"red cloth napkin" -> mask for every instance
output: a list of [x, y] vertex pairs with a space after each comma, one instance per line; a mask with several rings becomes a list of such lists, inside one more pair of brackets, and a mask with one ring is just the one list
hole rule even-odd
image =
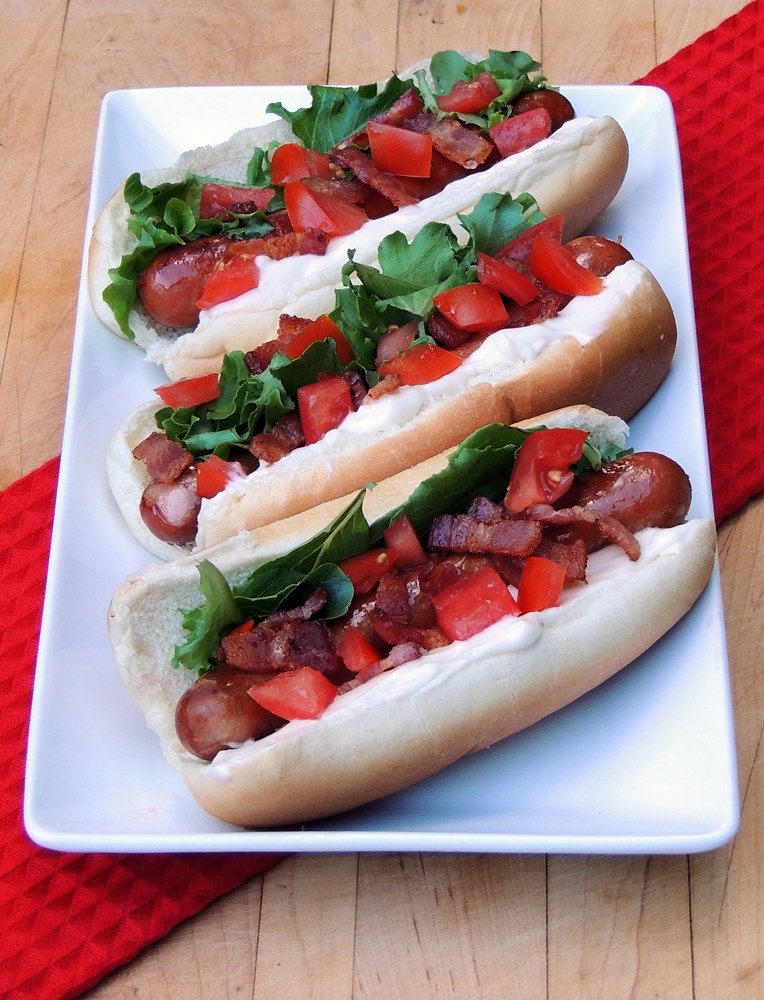
[[220, 895], [277, 862], [278, 855], [124, 855], [58, 853], [34, 846], [22, 827], [21, 808], [30, 701], [58, 472], [58, 460], [51, 461], [0, 494], [0, 623], [0, 746], [2, 754], [0, 781], [0, 996], [6, 1000], [50, 1000], [74, 997]]
[[[0, 776], [0, 835], [3, 845], [0, 876], [0, 995], [7, 1000], [51, 1000], [76, 996], [213, 900], [279, 860], [273, 856], [166, 855], [116, 856], [56, 853], [31, 845], [23, 830], [20, 813], [29, 709], [58, 465], [54, 460], [0, 494], [0, 622], [0, 738], [5, 772]], [[638, 81], [662, 87], [671, 95], [677, 119], [685, 180], [688, 226], [716, 514], [719, 521], [764, 488], [764, 459], [759, 445], [764, 429], [764, 194], [759, 169], [764, 113], [764, 0], [757, 0]]]
[[764, 129], [764, 4], [756, 0], [637, 82], [662, 87], [672, 99], [678, 129], [684, 181], [689, 244], [716, 520], [722, 520], [764, 488], [764, 189], [761, 170]]

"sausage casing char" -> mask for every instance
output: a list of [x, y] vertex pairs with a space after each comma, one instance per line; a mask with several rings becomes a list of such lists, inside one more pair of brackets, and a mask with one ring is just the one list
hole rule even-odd
[[[690, 481], [683, 469], [672, 459], [657, 453], [646, 452], [627, 455], [608, 463], [599, 470], [585, 473], [577, 477], [571, 489], [555, 506], [559, 508], [582, 507], [615, 519], [630, 532], [637, 532], [647, 527], [668, 528], [683, 522], [689, 510], [691, 499]], [[217, 751], [253, 739], [257, 739], [278, 728], [283, 722], [259, 708], [245, 692], [264, 678], [220, 663], [192, 685], [183, 696], [176, 711], [176, 731], [186, 749], [205, 760], [211, 760]], [[548, 526], [545, 530], [548, 536], [563, 544], [579, 540], [590, 552], [606, 544], [595, 524], [577, 522], [569, 527]], [[421, 601], [421, 593], [409, 583], [408, 588], [414, 616]], [[374, 599], [363, 602], [365, 610], [374, 607]]]

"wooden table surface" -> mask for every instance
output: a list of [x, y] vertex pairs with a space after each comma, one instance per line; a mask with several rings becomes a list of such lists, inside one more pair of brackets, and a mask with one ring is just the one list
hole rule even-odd
[[[756, 673], [762, 646], [762, 616], [757, 614], [764, 583], [764, 499], [759, 498], [721, 527], [719, 542], [736, 713], [742, 811], [741, 830], [732, 844], [711, 853], [689, 857], [477, 856], [422, 854], [305, 855], [292, 857], [215, 903], [89, 992], [89, 998], [322, 998], [592, 998], [752, 998], [764, 995], [764, 917], [760, 844], [764, 838], [764, 764], [759, 758], [764, 692]], [[590, 0], [462, 0], [454, 3], [364, 0], [287, 0], [258, 7], [225, 0], [144, 0], [5, 0], [0, 61], [0, 162], [2, 270], [0, 274], [0, 489], [59, 452], [94, 141], [100, 102], [106, 91], [125, 87], [367, 81], [443, 48], [521, 48], [537, 56], [553, 83], [629, 83], [743, 6], [740, 0], [624, 0], [619, 4]]]

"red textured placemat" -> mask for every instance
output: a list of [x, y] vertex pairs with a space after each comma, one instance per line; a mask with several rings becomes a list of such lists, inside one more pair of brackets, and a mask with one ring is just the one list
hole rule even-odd
[[[0, 995], [6, 1000], [52, 1000], [76, 996], [214, 899], [278, 860], [272, 856], [167, 855], [117, 856], [56, 853], [31, 845], [21, 826], [21, 801], [29, 708], [58, 464], [54, 460], [0, 494], [0, 739], [4, 769], [0, 779], [0, 835], [3, 845], [0, 875]], [[677, 119], [685, 181], [689, 237], [716, 515], [719, 521], [764, 488], [764, 462], [759, 444], [764, 430], [764, 269], [764, 192], [759, 181], [759, 151], [764, 123], [764, 1], [756, 1], [637, 82], [660, 86], [670, 94]]]
[[0, 996], [5, 1000], [57, 1000], [76, 996], [222, 894], [277, 862], [277, 855], [113, 855], [61, 853], [37, 847], [29, 841], [22, 826], [21, 807], [30, 702], [59, 464], [55, 459], [0, 493], [0, 708], [0, 748], [3, 762], [0, 780]]
[[764, 143], [764, 4], [756, 0], [637, 82], [663, 87], [671, 98], [677, 123], [683, 169], [690, 255], [716, 517], [720, 521], [764, 488], [764, 222], [764, 189], [761, 166]]

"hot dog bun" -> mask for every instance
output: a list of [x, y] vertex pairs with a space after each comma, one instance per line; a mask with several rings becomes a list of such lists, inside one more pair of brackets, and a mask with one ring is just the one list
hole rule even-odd
[[[178, 610], [198, 603], [196, 557], [158, 565], [127, 581], [114, 596], [109, 613], [110, 634], [120, 675], [161, 740], [168, 761], [177, 768], [200, 806], [223, 821], [246, 826], [271, 826], [300, 822], [342, 811], [402, 789], [438, 771], [459, 758], [519, 731], [591, 690], [641, 654], [684, 615], [705, 587], [715, 559], [715, 530], [711, 519], [696, 519], [671, 529], [648, 529], [638, 534], [643, 553], [635, 563], [612, 546], [590, 557], [587, 583], [568, 587], [560, 607], [498, 622], [472, 638], [429, 653], [338, 697], [318, 721], [289, 723], [276, 733], [254, 743], [220, 753], [208, 764], [184, 752], [174, 732], [174, 706], [193, 678], [170, 666], [173, 647], [183, 639]], [[308, 539], [335, 516], [342, 502], [337, 501], [229, 540], [203, 553], [234, 583], [255, 566]], [[418, 483], [446, 463], [446, 453], [382, 483], [365, 498], [370, 520], [394, 508]], [[578, 406], [525, 423], [584, 427], [603, 440], [625, 441], [626, 428], [622, 421]]]
[[[399, 229], [410, 239], [428, 221], [451, 222], [488, 191], [532, 191], [545, 215], [566, 214], [566, 240], [583, 231], [610, 203], [622, 185], [628, 162], [628, 144], [621, 127], [611, 118], [580, 117], [567, 123], [536, 146], [507, 157], [488, 169], [449, 184], [442, 192], [393, 214], [367, 222], [355, 234], [333, 238], [326, 256], [268, 262], [262, 267], [259, 287], [233, 300], [203, 311], [196, 329], [181, 333], [160, 326], [138, 306], [131, 312], [130, 323], [137, 344], [145, 350], [150, 361], [163, 365], [171, 380], [218, 370], [224, 354], [269, 339], [280, 313], [286, 312], [312, 319], [332, 306], [332, 290], [339, 285], [348, 250], [354, 249], [358, 262], [376, 264], [376, 249], [384, 235]], [[141, 175], [147, 185], [181, 180], [188, 171], [242, 184], [253, 147], [295, 140], [287, 124], [280, 120], [261, 127], [246, 129], [220, 145], [203, 147], [183, 154], [173, 166]], [[93, 228], [88, 257], [88, 277], [92, 306], [103, 323], [117, 334], [121, 332], [110, 309], [102, 298], [109, 281], [109, 272], [136, 243], [128, 228], [129, 211], [121, 187], [102, 210]]]
[[[323, 501], [362, 488], [367, 481], [384, 479], [456, 443], [485, 422], [516, 422], [537, 413], [573, 403], [586, 403], [628, 419], [649, 399], [662, 382], [670, 366], [677, 336], [672, 307], [652, 274], [638, 262], [629, 261], [612, 271], [599, 295], [573, 299], [559, 315], [539, 325], [495, 333], [453, 373], [425, 387], [405, 387], [364, 405], [316, 444], [301, 448], [269, 467], [261, 468], [202, 504], [197, 541], [202, 547], [217, 543], [242, 528], [250, 529], [285, 518]], [[156, 538], [145, 526], [138, 512], [141, 494], [148, 481], [144, 464], [133, 458], [132, 449], [155, 428], [155, 404], [147, 404], [132, 415], [112, 440], [107, 458], [111, 489], [132, 532], [149, 551], [161, 558], [174, 558], [182, 549]]]

